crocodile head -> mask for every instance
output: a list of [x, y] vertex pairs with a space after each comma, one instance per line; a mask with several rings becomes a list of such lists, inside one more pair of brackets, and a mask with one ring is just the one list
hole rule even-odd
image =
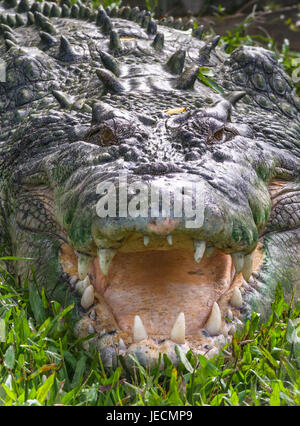
[[[267, 316], [276, 285], [281, 280], [287, 297], [294, 290], [299, 293], [299, 190], [299, 100], [295, 95], [292, 83], [278, 64], [272, 53], [261, 48], [243, 47], [228, 55], [218, 45], [219, 37], [202, 39], [201, 30], [181, 29], [181, 23], [163, 22], [159, 25], [143, 12], [131, 9], [93, 11], [85, 6], [53, 6], [58, 15], [48, 14], [35, 2], [27, 16], [29, 26], [10, 27], [2, 23], [7, 52], [7, 81], [1, 88], [6, 100], [3, 105], [3, 132], [1, 175], [3, 223], [14, 255], [33, 257], [37, 280], [50, 297], [65, 303], [75, 301], [79, 319], [75, 328], [79, 336], [97, 333], [90, 342], [97, 346], [106, 365], [115, 365], [118, 354], [123, 354], [130, 364], [130, 355], [136, 355], [143, 365], [153, 365], [164, 352], [176, 363], [178, 351], [192, 350], [211, 357], [230, 339], [236, 328], [255, 311]], [[20, 261], [15, 272], [24, 277], [28, 273], [28, 264]], [[201, 65], [214, 74], [213, 81], [198, 73]]]

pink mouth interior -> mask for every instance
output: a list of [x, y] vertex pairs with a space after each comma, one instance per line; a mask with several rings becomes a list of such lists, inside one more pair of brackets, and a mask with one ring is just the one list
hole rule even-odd
[[195, 336], [199, 335], [210, 313], [213, 303], [219, 299], [230, 287], [233, 279], [233, 268], [230, 256], [216, 250], [210, 258], [203, 257], [199, 264], [195, 262], [192, 250], [175, 249], [171, 250], [149, 250], [141, 252], [118, 252], [111, 263], [108, 274], [105, 278], [100, 271], [98, 259], [95, 260], [93, 267], [93, 274], [96, 278], [93, 283], [96, 289], [103, 297], [109, 306], [121, 330], [131, 334], [135, 315], [139, 315], [149, 335], [164, 337], [168, 337], [177, 317], [180, 312], [184, 312], [186, 323], [186, 334]]

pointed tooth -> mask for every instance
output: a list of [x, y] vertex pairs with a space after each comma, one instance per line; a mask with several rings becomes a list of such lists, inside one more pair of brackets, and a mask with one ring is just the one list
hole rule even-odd
[[81, 305], [84, 309], [88, 309], [94, 302], [94, 287], [91, 285], [89, 285], [84, 291], [81, 300]]
[[167, 240], [169, 245], [172, 246], [173, 242], [172, 235], [171, 234], [167, 236]]
[[253, 253], [249, 253], [251, 254], [246, 255], [244, 259], [244, 263], [242, 271], [242, 274], [245, 280], [246, 281], [248, 282], [252, 274], [253, 260]]
[[87, 256], [82, 254], [79, 254], [78, 259], [78, 275], [80, 280], [81, 280], [85, 279], [91, 266], [93, 259], [91, 256]]
[[239, 252], [235, 253], [232, 253], [231, 255], [234, 265], [237, 274], [238, 274], [243, 270], [244, 262], [244, 257], [245, 257], [243, 253]]
[[111, 262], [117, 251], [118, 250], [112, 249], [98, 249], [99, 262], [101, 271], [104, 275], [107, 275], [109, 268]]
[[210, 315], [206, 323], [205, 328], [210, 335], [215, 335], [219, 334], [221, 327], [222, 323], [221, 312], [219, 306], [217, 302], [214, 302]]
[[170, 337], [173, 342], [180, 344], [184, 344], [185, 342], [185, 316], [183, 312], [181, 312], [178, 316], [171, 331]]
[[143, 241], [144, 241], [144, 245], [147, 246], [148, 246], [148, 245], [150, 241], [150, 237], [146, 235], [145, 234]]
[[134, 342], [139, 342], [143, 340], [148, 338], [148, 336], [144, 326], [140, 317], [141, 316], [136, 315], [134, 319], [133, 339]]
[[243, 301], [240, 289], [237, 287], [236, 286], [233, 290], [233, 293], [230, 301], [231, 305], [235, 307], [236, 308], [241, 308], [243, 304]]
[[205, 251], [206, 246], [206, 242], [204, 241], [194, 240], [194, 258], [197, 263], [199, 263], [201, 260]]

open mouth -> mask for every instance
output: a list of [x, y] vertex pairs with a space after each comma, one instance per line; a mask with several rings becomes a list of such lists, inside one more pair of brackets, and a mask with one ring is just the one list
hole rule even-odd
[[227, 254], [203, 241], [194, 241], [188, 236], [175, 234], [171, 235], [132, 235], [117, 249], [101, 249], [93, 256], [76, 255], [69, 245], [62, 246], [61, 259], [64, 270], [79, 279], [73, 279], [73, 287], [81, 296], [80, 302], [85, 315], [77, 326], [77, 332], [81, 337], [97, 332], [97, 337], [91, 340], [97, 345], [105, 365], [114, 367], [119, 353], [126, 356], [133, 353], [143, 365], [151, 365], [158, 360], [159, 352], [164, 353], [174, 362], [178, 362], [178, 349], [186, 353], [189, 349], [210, 357], [217, 353], [223, 345], [231, 341], [231, 337], [240, 321], [243, 310], [243, 294], [252, 287], [247, 284], [251, 279], [252, 273], [258, 270], [262, 260], [260, 244], [252, 253], [245, 256], [241, 253]]

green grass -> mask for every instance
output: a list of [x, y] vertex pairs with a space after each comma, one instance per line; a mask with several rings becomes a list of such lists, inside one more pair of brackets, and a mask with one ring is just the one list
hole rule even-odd
[[202, 356], [196, 356], [189, 352], [176, 369], [170, 360], [164, 357], [165, 369], [160, 369], [159, 364], [150, 370], [145, 369], [137, 363], [133, 371], [124, 370], [122, 359], [118, 368], [114, 370], [104, 369], [100, 357], [95, 348], [83, 349], [83, 340], [78, 340], [73, 331], [72, 313], [73, 305], [64, 309], [56, 302], [47, 300], [45, 294], [37, 292], [35, 286], [30, 287], [26, 281], [22, 287], [18, 286], [13, 277], [2, 270], [0, 283], [0, 405], [10, 406], [63, 404], [68, 405], [102, 405], [106, 406], [125, 405], [147, 406], [208, 405], [213, 406], [226, 405], [300, 405], [300, 339], [297, 334], [300, 330], [300, 303], [293, 309], [284, 301], [280, 284], [272, 307], [273, 313], [266, 323], [260, 324], [258, 315], [254, 313], [251, 321], [246, 322], [245, 328], [234, 335], [232, 345], [225, 347], [221, 353], [210, 360]]

